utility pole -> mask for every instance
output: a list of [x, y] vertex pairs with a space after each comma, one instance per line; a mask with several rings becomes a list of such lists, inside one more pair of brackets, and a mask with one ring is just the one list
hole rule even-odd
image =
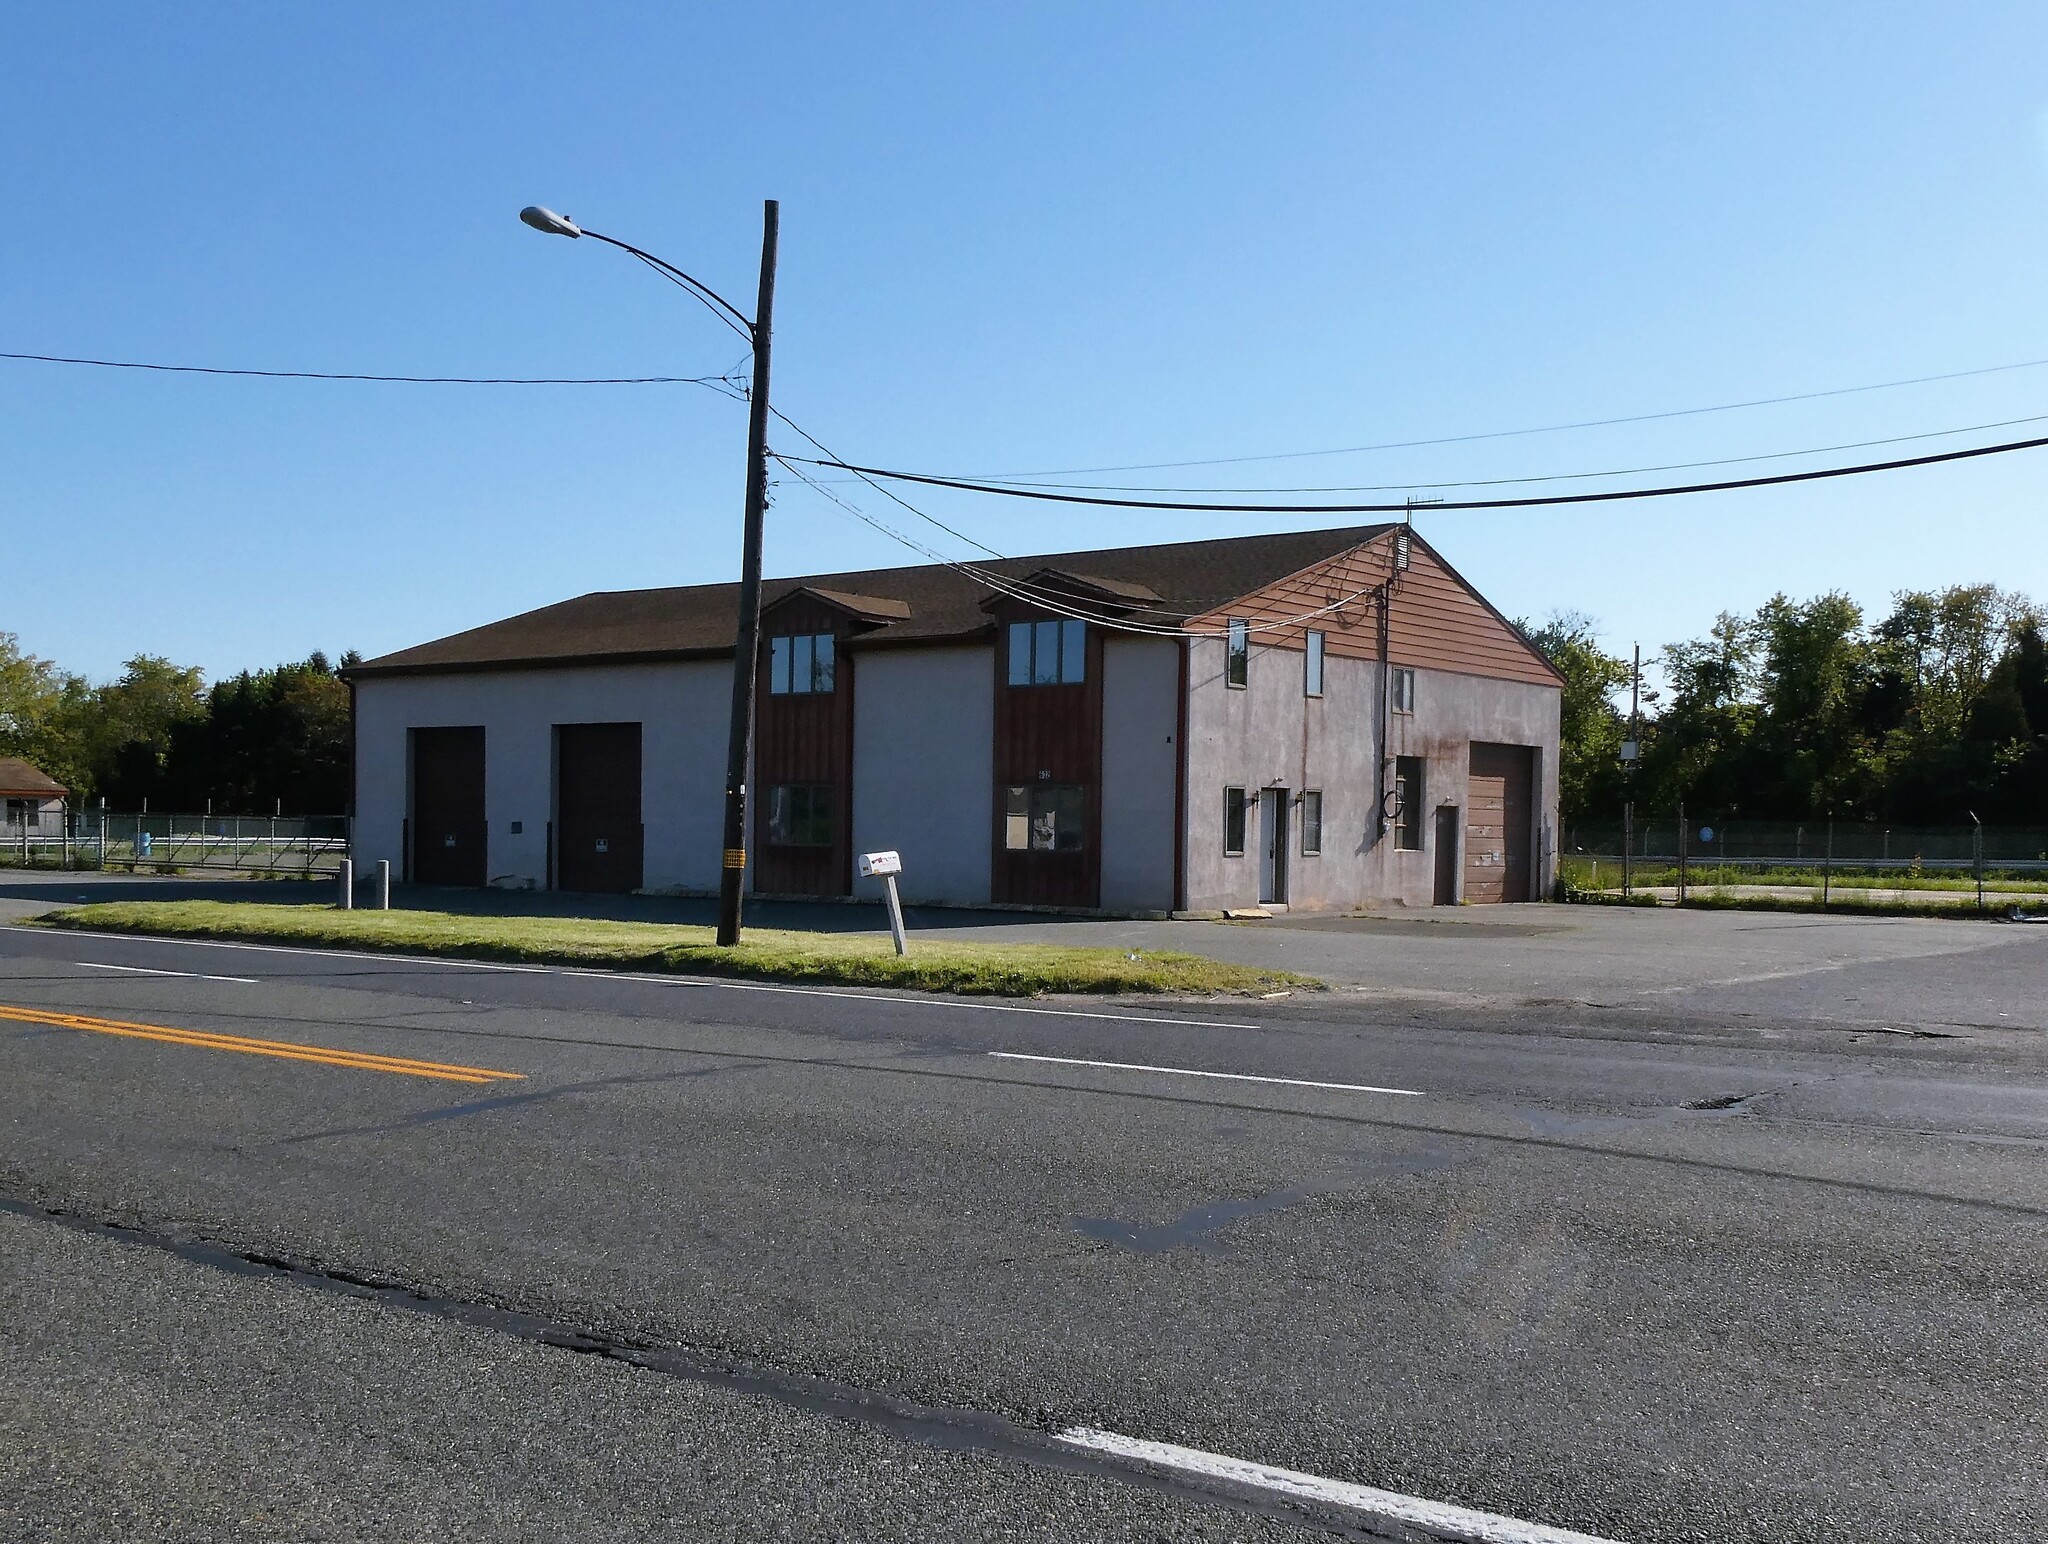
[[1631, 686], [1631, 706], [1628, 737], [1623, 749], [1624, 773], [1626, 779], [1623, 818], [1623, 863], [1622, 892], [1625, 898], [1632, 895], [1633, 800], [1633, 786], [1640, 753], [1639, 731], [1640, 661], [1640, 643], [1634, 646]]
[[749, 441], [742, 562], [726, 787], [720, 898], [717, 943], [724, 948], [736, 945], [740, 936], [746, 861], [747, 780], [754, 732], [756, 671], [759, 645], [763, 529], [767, 495], [767, 442], [772, 312], [779, 229], [779, 202], [764, 201], [764, 225], [757, 309], [751, 326], [753, 365], [750, 395]]

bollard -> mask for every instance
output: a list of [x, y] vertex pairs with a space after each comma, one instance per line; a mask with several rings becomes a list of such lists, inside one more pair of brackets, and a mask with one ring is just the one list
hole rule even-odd
[[389, 859], [377, 861], [376, 876], [376, 909], [387, 911], [390, 909], [391, 867]]
[[339, 862], [338, 875], [338, 910], [353, 910], [353, 865], [350, 859], [344, 858]]

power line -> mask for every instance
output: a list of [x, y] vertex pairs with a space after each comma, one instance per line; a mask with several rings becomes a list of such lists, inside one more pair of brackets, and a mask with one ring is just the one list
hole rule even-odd
[[741, 384], [731, 375], [688, 377], [570, 378], [484, 378], [246, 369], [109, 360], [24, 353], [0, 353], [0, 359], [119, 369], [218, 376], [384, 383], [549, 386], [689, 384], [720, 388]]
[[[1635, 500], [1774, 486], [1863, 475], [1990, 456], [2048, 446], [2048, 437], [2043, 437], [1887, 461], [1739, 479], [1652, 488], [1511, 498], [1434, 502], [1428, 506], [1432, 512], [1538, 507]], [[854, 465], [838, 461], [808, 462], [866, 476], [1015, 498], [1090, 506], [1171, 511], [1261, 514], [1410, 514], [1410, 503], [1326, 504], [1217, 503], [1127, 499], [1030, 487], [1011, 486]]]
[[1215, 493], [1278, 494], [1362, 492], [1407, 492], [1446, 488], [1491, 487], [1606, 478], [1743, 464], [1862, 449], [1993, 430], [2048, 421], [2048, 414], [2025, 417], [1939, 430], [1783, 451], [1696, 461], [1581, 472], [1473, 480], [1371, 485], [1212, 487], [1030, 483], [994, 478], [978, 480], [1005, 489], [1027, 488], [1126, 493]]
[[[1112, 631], [1142, 636], [1172, 638], [1228, 635], [1228, 629], [1196, 629], [1177, 624], [1170, 626], [1129, 622], [1076, 608], [1070, 598], [1018, 580], [1010, 580], [983, 567], [951, 558], [871, 516], [779, 454], [774, 458], [794, 475], [839, 508], [902, 545], [990, 589], [1048, 611]], [[1246, 624], [1247, 633], [1283, 631], [1337, 611], [1378, 592], [1392, 582], [1391, 577], [1361, 588], [1311, 610], [1283, 619]], [[1183, 618], [1188, 613], [1147, 606], [1135, 606], [1130, 609]], [[897, 502], [926, 520], [931, 518], [899, 498]]]
[[1423, 439], [1290, 452], [990, 474], [974, 480], [993, 481], [1008, 478], [1056, 477], [1127, 471], [1160, 470], [1354, 454], [1465, 443], [1666, 420], [1823, 399], [1935, 383], [2048, 366], [2048, 358], [1832, 389], [1651, 413]]

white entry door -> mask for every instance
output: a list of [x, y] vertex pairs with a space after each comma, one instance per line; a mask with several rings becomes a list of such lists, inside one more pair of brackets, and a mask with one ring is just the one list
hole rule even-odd
[[1260, 792], [1260, 839], [1261, 843], [1260, 904], [1285, 904], [1287, 897], [1288, 815], [1290, 804], [1288, 790], [1281, 788], [1265, 788]]

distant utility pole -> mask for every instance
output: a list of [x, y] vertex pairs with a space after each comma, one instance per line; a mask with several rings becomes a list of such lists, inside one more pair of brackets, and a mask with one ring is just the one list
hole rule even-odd
[[1628, 735], [1622, 748], [1625, 782], [1625, 798], [1623, 814], [1623, 871], [1622, 890], [1625, 897], [1632, 894], [1633, 806], [1633, 786], [1639, 754], [1640, 643], [1634, 646], [1631, 682], [1631, 706]]

